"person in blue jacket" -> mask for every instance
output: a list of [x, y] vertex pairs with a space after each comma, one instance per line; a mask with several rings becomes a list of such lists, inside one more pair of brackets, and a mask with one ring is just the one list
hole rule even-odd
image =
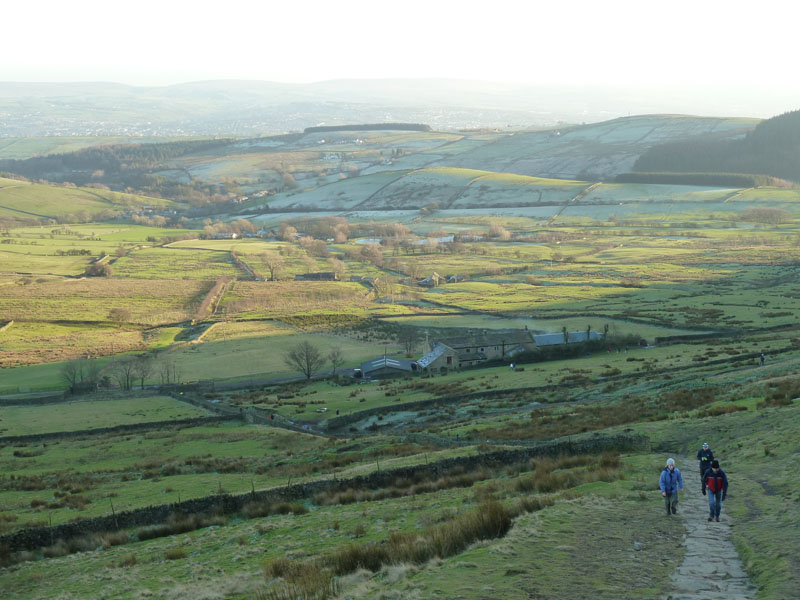
[[675, 462], [673, 458], [668, 458], [666, 465], [661, 474], [659, 485], [662, 495], [665, 499], [665, 503], [667, 516], [673, 514], [677, 514], [678, 494], [683, 491], [683, 485], [682, 476], [679, 469], [675, 467]]
[[720, 468], [720, 464], [718, 460], [713, 460], [709, 469], [703, 474], [702, 481], [702, 495], [708, 495], [709, 507], [709, 513], [708, 521], [720, 521], [720, 513], [722, 503], [726, 498], [728, 487], [728, 481], [725, 472]]

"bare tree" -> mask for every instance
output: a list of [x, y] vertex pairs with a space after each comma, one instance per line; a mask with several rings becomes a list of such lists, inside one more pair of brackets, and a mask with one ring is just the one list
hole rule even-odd
[[74, 386], [82, 381], [84, 377], [83, 368], [83, 362], [79, 360], [72, 360], [63, 364], [60, 370], [61, 377], [67, 384], [70, 389], [74, 388]]
[[94, 359], [85, 359], [84, 363], [85, 367], [85, 375], [84, 380], [90, 383], [95, 384], [100, 380], [100, 374], [102, 370], [102, 366], [98, 360]]
[[397, 282], [396, 278], [385, 276], [384, 277], [376, 278], [372, 285], [373, 285], [373, 291], [375, 299], [386, 298], [388, 299], [390, 303], [394, 303], [394, 298], [397, 287]]
[[261, 258], [264, 264], [270, 272], [270, 280], [274, 281], [277, 274], [285, 265], [286, 263], [285, 259], [281, 255], [271, 251], [266, 251], [261, 254]]
[[407, 357], [411, 357], [415, 349], [421, 340], [421, 336], [418, 329], [414, 327], [405, 327], [398, 333], [398, 340], [404, 348]]
[[140, 385], [143, 390], [144, 388], [145, 380], [152, 372], [154, 367], [152, 357], [146, 353], [137, 357], [136, 358], [133, 364], [133, 372], [140, 380]]
[[340, 259], [331, 257], [327, 261], [333, 271], [340, 280], [344, 278], [346, 271], [346, 266], [344, 262]]
[[304, 256], [301, 260], [306, 273], [316, 272], [318, 268], [317, 261], [313, 258], [309, 256]]
[[131, 357], [126, 357], [113, 363], [111, 370], [112, 375], [122, 390], [132, 390], [135, 373], [135, 359]]
[[423, 251], [427, 254], [431, 254], [437, 251], [439, 247], [439, 243], [437, 239], [428, 237], [423, 244]]
[[297, 183], [293, 175], [289, 172], [285, 172], [282, 176], [281, 183], [281, 191], [284, 191], [296, 188], [297, 187]]
[[297, 229], [285, 222], [281, 222], [279, 225], [279, 236], [282, 240], [291, 242], [295, 241], [297, 233]]
[[326, 360], [318, 348], [307, 341], [303, 341], [287, 352], [284, 357], [285, 363], [291, 368], [295, 368], [299, 370], [309, 379], [325, 364]]
[[405, 272], [415, 281], [419, 279], [422, 275], [422, 265], [415, 260], [409, 260], [405, 267]]
[[162, 359], [159, 363], [159, 371], [160, 379], [162, 384], [178, 383], [180, 378], [180, 371], [175, 362], [169, 359]]
[[327, 356], [328, 360], [331, 364], [333, 372], [332, 373], [335, 377], [337, 368], [343, 364], [344, 360], [344, 354], [339, 346], [333, 346], [330, 350]]

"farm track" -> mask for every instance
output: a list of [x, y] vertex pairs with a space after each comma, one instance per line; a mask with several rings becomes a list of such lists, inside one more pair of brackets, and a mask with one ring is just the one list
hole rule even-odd
[[[686, 532], [683, 543], [686, 549], [684, 561], [670, 577], [672, 588], [662, 600], [755, 600], [756, 588], [750, 580], [731, 540], [731, 517], [723, 511], [720, 522], [707, 522], [708, 505], [705, 497], [700, 494], [695, 484], [686, 485], [678, 506], [678, 515], [669, 518], [683, 521]], [[693, 461], [681, 456], [682, 463], [689, 465]], [[695, 474], [687, 471], [687, 480], [694, 480]]]

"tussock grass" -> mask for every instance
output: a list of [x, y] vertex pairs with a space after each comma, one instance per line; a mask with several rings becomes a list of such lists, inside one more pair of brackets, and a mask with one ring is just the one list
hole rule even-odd
[[186, 558], [187, 554], [186, 550], [182, 547], [176, 547], [165, 550], [164, 557], [167, 560], [177, 560], [181, 559]]
[[[533, 474], [521, 477], [514, 482], [514, 489], [519, 492], [528, 493], [537, 492], [546, 494], [588, 483], [599, 481], [611, 482], [619, 478], [620, 457], [618, 453], [606, 452], [600, 458], [589, 456], [568, 456], [555, 459], [535, 459], [530, 462], [534, 471]], [[581, 467], [588, 467], [581, 470], [573, 470]]]
[[311, 600], [323, 600], [338, 594], [338, 585], [330, 570], [322, 566], [316, 561], [301, 561], [284, 558], [277, 558], [264, 564], [264, 574], [269, 579], [278, 580], [273, 582], [264, 590], [257, 592], [255, 596], [255, 600], [296, 600], [300, 598]]
[[469, 473], [463, 472], [463, 469], [454, 469], [451, 473], [431, 481], [418, 480], [398, 479], [389, 487], [377, 490], [373, 490], [349, 488], [344, 490], [333, 491], [317, 494], [314, 499], [315, 504], [320, 505], [347, 504], [365, 501], [372, 501], [405, 496], [411, 496], [459, 487], [470, 487], [476, 482], [492, 478], [491, 473], [485, 469], [479, 469]]
[[137, 532], [137, 536], [140, 541], [184, 533], [213, 525], [224, 525], [229, 521], [225, 516], [217, 515], [212, 516], [206, 515], [175, 515], [173, 514], [166, 523], [155, 526], [142, 528]]
[[278, 503], [256, 502], [248, 502], [242, 509], [242, 515], [246, 518], [256, 518], [279, 514], [289, 514], [300, 515], [308, 513], [308, 509], [304, 505], [297, 503], [292, 503], [284, 502]]
[[137, 559], [135, 553], [129, 553], [120, 558], [116, 565], [118, 567], [129, 567], [137, 565]]

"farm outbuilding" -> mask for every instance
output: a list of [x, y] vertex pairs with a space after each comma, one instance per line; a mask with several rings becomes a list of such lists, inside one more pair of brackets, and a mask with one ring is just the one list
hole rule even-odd
[[[565, 342], [564, 333], [551, 333], [549, 334], [539, 334], [533, 336], [537, 348], [540, 347], [558, 345], [563, 345]], [[566, 343], [570, 344], [603, 339], [603, 335], [594, 331], [577, 331], [567, 333], [567, 339]]]
[[359, 378], [386, 378], [407, 376], [417, 373], [419, 368], [416, 362], [407, 360], [394, 358], [384, 355], [375, 359], [362, 363], [360, 367], [354, 370], [354, 377]]

